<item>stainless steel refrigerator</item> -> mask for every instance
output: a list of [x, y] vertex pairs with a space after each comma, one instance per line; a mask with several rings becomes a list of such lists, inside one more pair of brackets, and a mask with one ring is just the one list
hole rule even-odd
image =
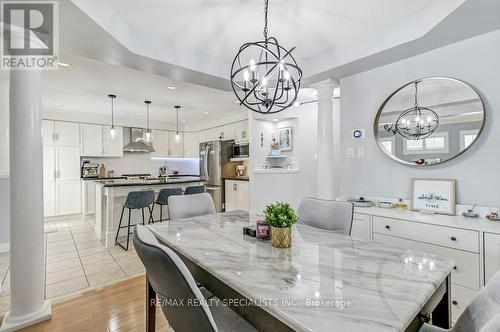
[[223, 178], [225, 171], [224, 166], [228, 164], [232, 155], [232, 147], [235, 141], [227, 141], [215, 140], [217, 141], [212, 141], [200, 143], [199, 158], [200, 175], [201, 180], [205, 182], [205, 188], [208, 193], [210, 193], [213, 198], [217, 212], [222, 212], [224, 207]]

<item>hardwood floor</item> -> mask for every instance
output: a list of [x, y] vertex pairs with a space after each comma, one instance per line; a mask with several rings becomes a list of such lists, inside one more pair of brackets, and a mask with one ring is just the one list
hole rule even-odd
[[[53, 303], [53, 315], [51, 320], [26, 328], [20, 331], [28, 332], [99, 331], [145, 331], [145, 276], [140, 276], [101, 288], [89, 291], [71, 298]], [[161, 311], [157, 309], [157, 331], [168, 331], [168, 324]]]

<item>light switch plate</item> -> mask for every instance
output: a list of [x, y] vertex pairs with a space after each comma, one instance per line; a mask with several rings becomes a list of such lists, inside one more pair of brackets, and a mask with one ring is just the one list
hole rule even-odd
[[346, 150], [346, 152], [347, 158], [351, 159], [354, 158], [354, 148], [350, 147], [349, 146]]
[[360, 158], [365, 158], [365, 148], [363, 147], [358, 147], [357, 152], [357, 157]]

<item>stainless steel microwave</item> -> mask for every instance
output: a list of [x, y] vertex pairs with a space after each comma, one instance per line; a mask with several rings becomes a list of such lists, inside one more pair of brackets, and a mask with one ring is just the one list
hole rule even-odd
[[249, 156], [249, 144], [247, 143], [237, 143], [233, 145], [233, 158], [248, 158]]

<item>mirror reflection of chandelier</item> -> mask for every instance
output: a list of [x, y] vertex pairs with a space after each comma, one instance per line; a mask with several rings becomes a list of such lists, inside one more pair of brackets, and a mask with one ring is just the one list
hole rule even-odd
[[267, 20], [268, 12], [268, 0], [264, 0], [265, 7], [264, 16], [264, 40], [255, 42], [249, 42], [242, 45], [232, 64], [231, 71], [231, 85], [240, 103], [255, 112], [266, 114], [277, 113], [293, 105], [297, 98], [302, 76], [302, 72], [291, 53], [296, 47], [287, 50], [279, 44], [276, 38], [268, 36]]
[[426, 107], [423, 107], [418, 104], [418, 85], [419, 81], [414, 82], [415, 90], [415, 102], [414, 106], [402, 112], [398, 118], [395, 124], [387, 125], [389, 124], [384, 125], [385, 130], [394, 134], [394, 135], [398, 134], [407, 139], [414, 140], [424, 139], [432, 135], [437, 129], [439, 125], [439, 117], [436, 112]]

